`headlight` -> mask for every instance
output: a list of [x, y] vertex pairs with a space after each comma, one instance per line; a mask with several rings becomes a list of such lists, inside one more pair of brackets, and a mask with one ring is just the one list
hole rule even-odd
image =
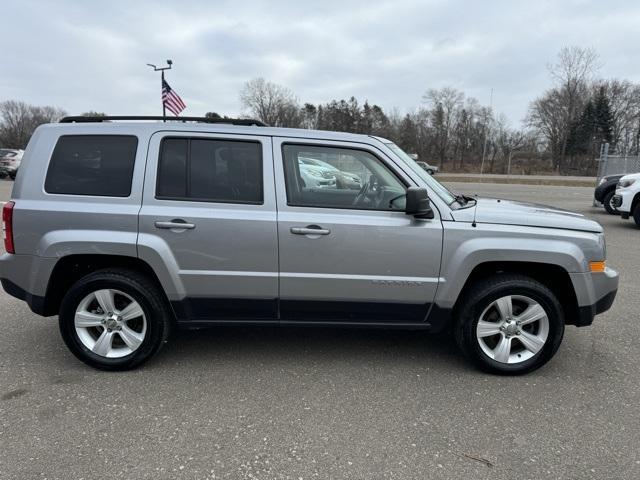
[[606, 260], [607, 256], [606, 239], [605, 235], [606, 234], [602, 233], [598, 235], [598, 242], [603, 253], [603, 257], [602, 258]]
[[601, 185], [605, 183], [606, 182], [606, 178], [604, 177], [599, 181], [598, 185]]
[[627, 188], [635, 183], [636, 180], [634, 179], [628, 179], [626, 180], [620, 180], [618, 184], [618, 187], [623, 188]]

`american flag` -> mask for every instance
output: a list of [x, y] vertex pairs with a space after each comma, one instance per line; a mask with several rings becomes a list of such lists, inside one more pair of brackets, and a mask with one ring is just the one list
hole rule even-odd
[[176, 92], [173, 90], [171, 88], [167, 82], [163, 80], [162, 83], [162, 98], [163, 106], [170, 110], [174, 115], [178, 116], [186, 107], [186, 105]]

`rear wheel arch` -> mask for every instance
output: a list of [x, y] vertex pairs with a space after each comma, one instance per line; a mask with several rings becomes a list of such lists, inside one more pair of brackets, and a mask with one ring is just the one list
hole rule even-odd
[[61, 257], [56, 264], [53, 269], [48, 282], [44, 303], [45, 316], [50, 316], [58, 314], [64, 295], [78, 280], [94, 272], [105, 269], [119, 269], [131, 271], [143, 275], [156, 285], [163, 294], [165, 302], [170, 305], [167, 295], [156, 273], [148, 263], [136, 257], [96, 254], [78, 254]]

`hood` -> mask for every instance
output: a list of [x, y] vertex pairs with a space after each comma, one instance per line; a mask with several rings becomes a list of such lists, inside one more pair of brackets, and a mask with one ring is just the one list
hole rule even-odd
[[632, 179], [636, 180], [640, 179], [640, 173], [634, 173], [632, 174], [628, 174], [621, 177], [620, 180], [627, 180]]
[[477, 223], [484, 223], [552, 228], [593, 232], [602, 232], [603, 230], [600, 224], [585, 217], [584, 215], [549, 206], [508, 200], [488, 198], [477, 198], [477, 206], [453, 211], [452, 215], [456, 221], [472, 222], [474, 218]]

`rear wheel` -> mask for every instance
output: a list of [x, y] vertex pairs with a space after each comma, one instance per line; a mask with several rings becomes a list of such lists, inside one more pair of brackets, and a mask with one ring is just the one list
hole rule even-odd
[[511, 375], [524, 374], [539, 368], [551, 359], [560, 345], [564, 331], [564, 318], [561, 306], [553, 293], [545, 286], [529, 277], [504, 274], [481, 280], [466, 293], [456, 311], [454, 334], [459, 347], [479, 368], [492, 373]]
[[606, 194], [603, 200], [603, 204], [605, 209], [609, 214], [614, 215], [619, 215], [619, 211], [618, 210], [613, 204], [613, 198], [615, 194], [615, 190], [612, 190]]
[[60, 330], [64, 341], [75, 356], [92, 367], [107, 370], [124, 370], [134, 368], [151, 358], [167, 340], [170, 325], [171, 313], [158, 287], [143, 275], [127, 270], [101, 270], [85, 276], [72, 286], [63, 299], [59, 316]]

